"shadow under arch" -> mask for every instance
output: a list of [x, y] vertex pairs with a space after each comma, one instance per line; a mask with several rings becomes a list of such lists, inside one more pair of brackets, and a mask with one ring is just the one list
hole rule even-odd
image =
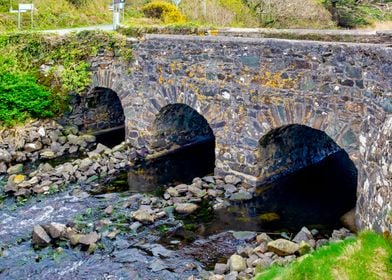
[[129, 173], [128, 182], [132, 187], [132, 189], [139, 188], [140, 191], [152, 191], [161, 185], [171, 183], [175, 184], [182, 183], [191, 183], [195, 177], [201, 177], [214, 173], [215, 163], [215, 136], [207, 120], [195, 110], [186, 104], [179, 103], [175, 103], [164, 106], [160, 109], [153, 124], [152, 131], [151, 148], [159, 156], [155, 157], [151, 157], [142, 164], [139, 169]]
[[100, 87], [95, 87], [89, 91], [85, 96], [76, 95], [71, 97], [70, 103], [72, 110], [65, 116], [64, 121], [69, 124], [78, 126], [80, 131], [92, 134], [96, 136], [97, 142], [105, 145], [109, 147], [113, 147], [125, 140], [125, 117], [123, 108], [120, 100], [116, 92], [108, 88]]
[[262, 231], [283, 231], [296, 232], [303, 227], [331, 230], [341, 226], [340, 217], [355, 207], [356, 200], [358, 173], [354, 164], [347, 153], [341, 148], [324, 132], [302, 125], [293, 124], [271, 130], [260, 139], [260, 157], [259, 162], [261, 170], [261, 176], [264, 183], [256, 188], [256, 196], [248, 201], [232, 205], [230, 216], [226, 211], [218, 211], [216, 220], [226, 225], [224, 229]]

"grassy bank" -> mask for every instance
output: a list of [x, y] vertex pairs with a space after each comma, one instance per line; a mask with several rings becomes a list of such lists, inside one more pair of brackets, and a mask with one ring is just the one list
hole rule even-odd
[[313, 253], [285, 267], [275, 266], [267, 270], [260, 273], [256, 278], [258, 280], [276, 279], [283, 280], [302, 280], [306, 279], [313, 280], [345, 279], [350, 280], [388, 280], [392, 279], [392, 242], [391, 240], [371, 232], [364, 232], [355, 238], [336, 243], [333, 243], [321, 248]]

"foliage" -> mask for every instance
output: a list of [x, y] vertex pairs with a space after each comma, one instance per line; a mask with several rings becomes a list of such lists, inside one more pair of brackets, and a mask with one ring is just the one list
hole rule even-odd
[[257, 24], [255, 16], [251, 9], [244, 4], [242, 0], [182, 0], [179, 7], [186, 17], [192, 21], [205, 25], [224, 26], [245, 26], [249, 27], [256, 26]]
[[[108, 0], [34, 0], [35, 11], [34, 12], [34, 22], [33, 29], [52, 29], [66, 27], [77, 27], [87, 25], [109, 24], [112, 19], [112, 14], [108, 8]], [[8, 12], [10, 8], [10, 0], [0, 0], [0, 31], [13, 31], [17, 29], [17, 14]], [[26, 30], [31, 28], [30, 23], [30, 13], [22, 13], [22, 29]], [[17, 5], [18, 1], [13, 1], [13, 9], [17, 9]]]
[[162, 1], [154, 1], [152, 2], [147, 4], [142, 7], [142, 10], [145, 16], [149, 18], [156, 18], [161, 20], [165, 23], [167, 24], [172, 23], [181, 23], [185, 22], [185, 17], [181, 13], [176, 6], [170, 3]]
[[392, 11], [384, 10], [379, 6], [373, 4], [368, 1], [365, 3], [361, 3], [361, 1], [351, 0], [340, 0], [336, 1], [328, 0], [324, 0], [324, 5], [331, 13], [338, 26], [346, 28], [355, 28], [355, 27], [368, 25], [378, 21], [392, 20]]
[[295, 280], [310, 279], [314, 280], [345, 279], [367, 279], [371, 280], [384, 279], [389, 279], [392, 274], [392, 241], [374, 233], [370, 232], [362, 232], [356, 239], [352, 238], [341, 242], [332, 243], [321, 248], [309, 255], [302, 258], [286, 267], [274, 266], [266, 271], [262, 271], [256, 278], [257, 280], [276, 279], [286, 280], [285, 279]]
[[120, 56], [126, 60], [131, 59], [131, 50], [126, 47], [126, 38], [118, 34], [94, 31], [86, 31], [75, 34], [70, 34], [65, 36], [49, 35], [34, 33], [17, 33], [5, 35], [0, 35], [0, 69], [1, 81], [0, 92], [1, 96], [0, 103], [1, 121], [5, 124], [11, 124], [22, 121], [29, 117], [38, 118], [51, 117], [64, 111], [67, 107], [67, 100], [69, 92], [84, 93], [91, 83], [90, 64], [89, 59], [99, 53], [109, 52]]

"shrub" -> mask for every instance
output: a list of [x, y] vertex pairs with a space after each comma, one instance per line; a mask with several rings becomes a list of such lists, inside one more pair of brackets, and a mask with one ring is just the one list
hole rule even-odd
[[147, 4], [142, 7], [142, 10], [145, 16], [151, 18], [157, 18], [168, 24], [171, 23], [181, 23], [185, 22], [185, 18], [178, 9], [175, 5], [166, 2], [160, 1], [154, 1], [152, 2]]
[[42, 118], [51, 117], [54, 115], [53, 110], [54, 103], [51, 97], [51, 92], [42, 86], [37, 84], [36, 79], [26, 74], [14, 74], [7, 72], [0, 72], [0, 125], [11, 125], [17, 122], [21, 122], [28, 118]]

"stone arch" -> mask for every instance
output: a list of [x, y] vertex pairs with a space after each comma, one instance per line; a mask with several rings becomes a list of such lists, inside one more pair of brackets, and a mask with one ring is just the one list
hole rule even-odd
[[178, 148], [203, 142], [212, 141], [215, 143], [215, 136], [207, 120], [203, 116], [186, 104], [178, 103], [169, 104], [161, 108], [154, 121], [152, 131], [153, 131], [152, 148], [157, 149], [167, 149]]

